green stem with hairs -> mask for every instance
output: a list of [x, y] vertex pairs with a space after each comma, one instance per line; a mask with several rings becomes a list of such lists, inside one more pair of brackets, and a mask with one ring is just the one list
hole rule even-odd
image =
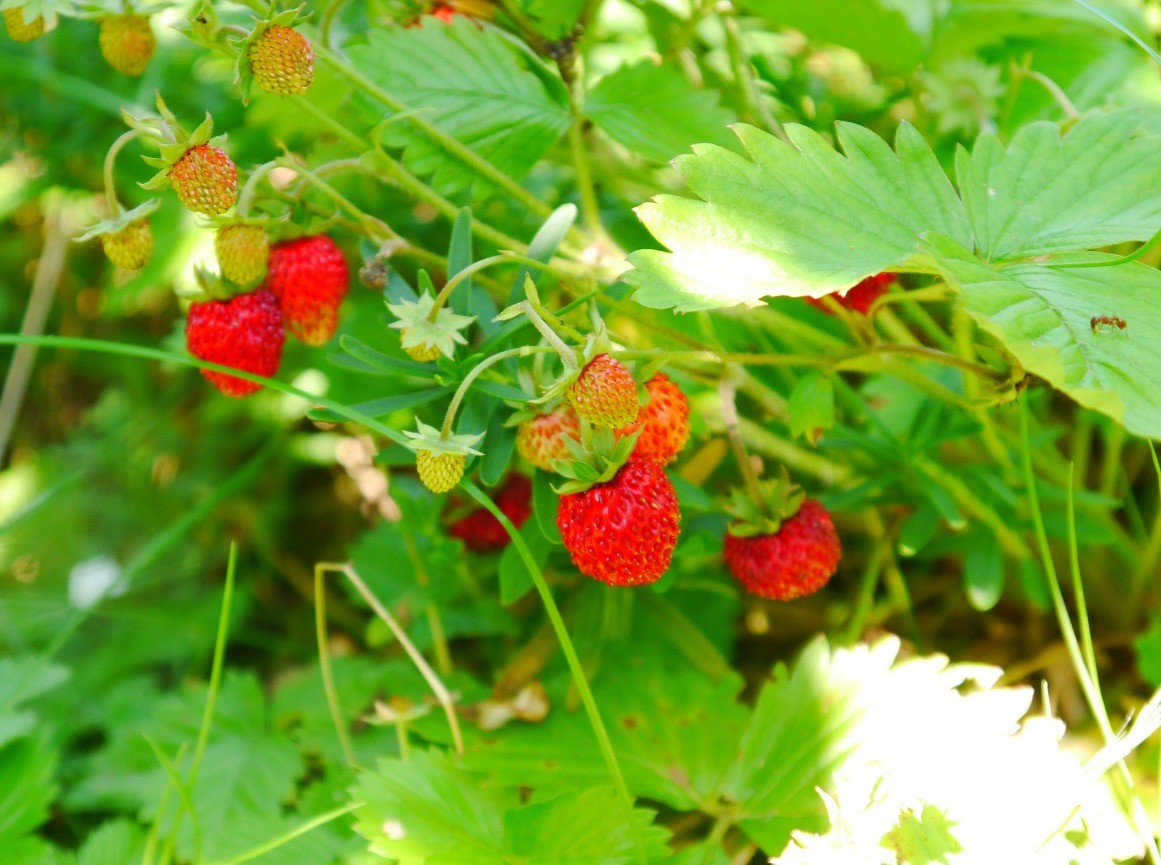
[[249, 215], [256, 194], [257, 186], [261, 179], [267, 176], [271, 170], [278, 165], [277, 160], [264, 163], [256, 168], [249, 176], [240, 193], [236, 209], [237, 216], [244, 219]]
[[286, 845], [297, 838], [346, 815], [361, 807], [364, 803], [354, 802], [316, 816], [291, 830], [244, 853], [223, 862], [219, 865], [240, 865]]
[[447, 439], [452, 433], [452, 429], [457, 412], [471, 385], [487, 368], [501, 361], [511, 357], [521, 357], [556, 350], [553, 346], [522, 346], [500, 352], [485, 359], [475, 366], [464, 379], [457, 389], [446, 412], [441, 431], [441, 439]]
[[110, 147], [104, 160], [103, 173], [106, 201], [111, 217], [119, 216], [124, 210], [116, 197], [115, 174], [115, 161], [121, 150], [131, 141], [138, 137], [142, 133], [137, 129], [131, 129], [118, 137]]
[[471, 481], [465, 481], [460, 485], [465, 492], [495, 517], [505, 529], [534, 583], [560, 645], [613, 784], [626, 809], [627, 815], [632, 813], [633, 801], [604, 723], [572, 641], [551, 591], [525, 540], [509, 519], [482, 490]]

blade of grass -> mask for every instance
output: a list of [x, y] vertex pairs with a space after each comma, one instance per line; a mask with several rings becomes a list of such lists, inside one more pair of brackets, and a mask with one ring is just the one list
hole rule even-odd
[[259, 857], [288, 843], [361, 807], [363, 803], [354, 802], [317, 816], [307, 821], [291, 830], [244, 853], [217, 865], [238, 865]]
[[[182, 782], [177, 766], [149, 736], [143, 736], [166, 774], [170, 785], [177, 790], [181, 804], [190, 816], [194, 833], [195, 855], [194, 861], [201, 861], [202, 841], [200, 822], [194, 809], [188, 785]], [[183, 753], [184, 748], [179, 749], [179, 755]]]
[[331, 717], [346, 761], [352, 768], [357, 765], [334, 679], [327, 629], [326, 614], [325, 573], [329, 571], [342, 571], [342, 565], [331, 563], [316, 563], [314, 570], [314, 587], [316, 631], [319, 655], [321, 676]]

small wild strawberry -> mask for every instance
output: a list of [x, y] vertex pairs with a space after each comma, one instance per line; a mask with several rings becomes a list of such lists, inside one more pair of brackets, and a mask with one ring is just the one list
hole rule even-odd
[[631, 434], [640, 430], [633, 453], [635, 458], [653, 462], [663, 466], [674, 461], [687, 442], [690, 432], [688, 401], [681, 389], [664, 374], [658, 372], [646, 384], [649, 400], [640, 410], [637, 420], [632, 424], [617, 431], [618, 436]]
[[25, 19], [25, 9], [21, 7], [3, 9], [3, 15], [7, 31], [12, 39], [18, 42], [30, 42], [44, 35], [47, 29], [46, 23], [43, 17], [36, 15], [29, 20]]
[[[886, 273], [881, 273], [862, 280], [844, 294], [836, 292], [826, 296], [834, 299], [841, 306], [851, 311], [866, 315], [875, 301], [886, 292], [891, 284], [896, 278], [894, 274]], [[808, 297], [806, 299], [809, 304], [829, 314], [833, 314], [826, 304], [820, 299]]]
[[545, 471], [553, 471], [552, 460], [568, 460], [571, 455], [566, 443], [567, 439], [579, 440], [580, 436], [579, 420], [575, 412], [567, 405], [561, 405], [550, 411], [535, 415], [520, 422], [518, 427], [516, 445], [518, 452], [534, 466]]
[[[277, 300], [268, 290], [257, 290], [225, 300], [212, 300], [194, 303], [190, 306], [185, 329], [188, 349], [192, 355], [200, 359], [236, 368], [253, 374], [270, 377], [277, 373], [285, 338], [282, 327], [282, 315]], [[202, 370], [203, 375], [227, 396], [240, 397], [257, 391], [262, 385], [216, 371]]]
[[224, 151], [213, 145], [206, 143], [191, 147], [167, 170], [166, 175], [180, 201], [190, 210], [207, 215], [217, 215], [233, 207], [238, 198], [237, 169], [234, 163]]
[[124, 75], [140, 76], [149, 64], [156, 47], [156, 41], [147, 17], [137, 14], [104, 14], [100, 19], [99, 43], [102, 55], [112, 68]]
[[[449, 534], [463, 541], [468, 549], [477, 552], [486, 552], [502, 548], [509, 543], [510, 537], [500, 521], [489, 511], [483, 508], [477, 508], [459, 519], [450, 526]], [[497, 507], [519, 530], [531, 515], [531, 481], [524, 475], [512, 473], [496, 494], [494, 500]]]
[[144, 267], [150, 259], [153, 247], [153, 233], [148, 219], [140, 219], [130, 223], [118, 231], [101, 236], [102, 247], [109, 260], [118, 267], [128, 270], [138, 270]]
[[841, 543], [829, 514], [820, 502], [807, 498], [792, 515], [783, 518], [778, 529], [772, 533], [739, 536], [727, 531], [724, 544], [724, 558], [729, 569], [747, 591], [768, 599], [787, 601], [814, 593], [827, 584], [837, 569], [841, 556]]
[[247, 286], [258, 281], [266, 274], [270, 245], [266, 229], [263, 225], [235, 222], [220, 227], [215, 234], [214, 243], [215, 252], [222, 275], [227, 279], [239, 286]]
[[294, 28], [274, 23], [262, 31], [248, 47], [248, 58], [253, 79], [264, 91], [284, 95], [303, 95], [310, 89], [314, 76], [314, 52], [311, 42]]
[[404, 431], [409, 440], [406, 445], [417, 453], [417, 469], [420, 480], [430, 491], [439, 494], [446, 493], [457, 485], [463, 476], [468, 455], [481, 455], [475, 447], [484, 436], [467, 434], [456, 435], [452, 434], [445, 435], [439, 430], [416, 419], [417, 431]]
[[582, 573], [613, 586], [633, 586], [654, 582], [668, 569], [679, 534], [680, 512], [674, 488], [662, 469], [654, 463], [632, 460], [619, 469], [612, 479], [579, 492], [561, 495], [557, 522], [564, 544], [574, 563]]
[[597, 355], [585, 365], [574, 382], [567, 388], [566, 397], [578, 415], [597, 427], [618, 429], [636, 420], [639, 412], [639, 403], [636, 386], [632, 376], [623, 363], [603, 353]]
[[417, 469], [421, 482], [431, 491], [438, 494], [447, 492], [458, 484], [464, 473], [466, 457], [461, 454], [438, 453], [430, 450], [419, 450], [417, 458]]
[[349, 270], [341, 249], [327, 235], [316, 235], [278, 243], [271, 246], [268, 262], [267, 284], [281, 304], [289, 332], [308, 345], [321, 346], [331, 339], [337, 328], [339, 307], [348, 290]]

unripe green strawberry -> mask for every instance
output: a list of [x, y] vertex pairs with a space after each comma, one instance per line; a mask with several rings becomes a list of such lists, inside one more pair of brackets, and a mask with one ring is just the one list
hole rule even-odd
[[463, 475], [466, 459], [464, 455], [451, 453], [438, 453], [428, 450], [419, 450], [417, 458], [417, 469], [420, 480], [431, 492], [441, 494], [449, 491], [458, 484]]
[[837, 569], [841, 556], [841, 543], [829, 514], [817, 500], [806, 499], [795, 513], [782, 521], [775, 533], [743, 536], [727, 533], [724, 543], [724, 558], [729, 569], [747, 591], [768, 599], [786, 601], [814, 593], [827, 584]]
[[650, 399], [641, 409], [637, 419], [634, 423], [617, 431], [618, 437], [640, 431], [633, 453], [634, 457], [664, 466], [674, 461], [687, 442], [690, 432], [688, 401], [680, 388], [664, 374], [656, 373], [646, 386]]
[[4, 21], [10, 37], [17, 42], [28, 42], [43, 36], [46, 31], [46, 25], [44, 19], [38, 16], [29, 22], [25, 22], [23, 8], [10, 8], [3, 10]]
[[156, 41], [147, 17], [132, 13], [101, 16], [99, 42], [102, 54], [111, 67], [122, 74], [130, 76], [139, 76], [144, 72], [155, 51]]
[[275, 23], [266, 29], [250, 44], [248, 55], [253, 78], [264, 91], [285, 95], [302, 95], [308, 91], [313, 81], [314, 73], [314, 52], [310, 41], [295, 29]]
[[153, 236], [150, 223], [147, 219], [137, 219], [118, 231], [101, 236], [102, 247], [109, 260], [118, 267], [128, 270], [139, 270], [148, 263], [153, 249]]
[[430, 345], [418, 345], [414, 346], [404, 346], [403, 350], [410, 358], [418, 362], [430, 362], [436, 360], [443, 355], [438, 346]]
[[626, 426], [636, 420], [639, 412], [639, 403], [636, 386], [632, 376], [624, 364], [607, 354], [598, 354], [585, 366], [566, 392], [566, 397], [580, 417], [597, 427], [616, 429]]
[[257, 282], [265, 276], [270, 248], [268, 234], [264, 226], [244, 223], [233, 223], [219, 228], [215, 235], [214, 248], [221, 272], [224, 277], [239, 286], [246, 286]]
[[234, 163], [223, 150], [210, 144], [201, 144], [189, 148], [179, 160], [168, 169], [166, 176], [181, 202], [192, 211], [212, 216], [222, 213], [234, 206], [238, 198], [237, 169]]
[[674, 488], [662, 469], [654, 463], [632, 460], [619, 469], [612, 479], [579, 492], [562, 495], [557, 520], [564, 544], [577, 568], [586, 575], [613, 586], [636, 586], [657, 581], [669, 566], [680, 530], [680, 512]]
[[552, 460], [569, 460], [571, 454], [565, 442], [570, 438], [579, 441], [580, 435], [579, 420], [575, 412], [568, 406], [562, 405], [549, 412], [539, 414], [519, 424], [516, 443], [518, 452], [533, 465], [545, 471], [552, 471]]

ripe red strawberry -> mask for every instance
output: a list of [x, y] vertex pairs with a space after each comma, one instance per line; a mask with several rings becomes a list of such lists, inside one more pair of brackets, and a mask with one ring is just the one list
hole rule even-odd
[[303, 95], [310, 89], [314, 76], [314, 51], [311, 42], [294, 28], [275, 23], [266, 29], [250, 44], [248, 55], [251, 71], [257, 84], [267, 92], [285, 95]]
[[743, 537], [725, 534], [724, 555], [727, 566], [747, 591], [765, 598], [786, 601], [814, 593], [827, 584], [835, 572], [841, 557], [841, 543], [828, 512], [817, 500], [806, 499], [794, 515], [784, 520], [776, 533]]
[[533, 465], [545, 471], [552, 471], [551, 460], [568, 460], [571, 455], [565, 443], [565, 438], [580, 439], [579, 420], [575, 412], [569, 407], [562, 405], [547, 413], [540, 414], [520, 424], [517, 434], [517, 451]]
[[598, 354], [582, 369], [577, 379], [571, 384], [566, 392], [566, 397], [578, 414], [595, 426], [614, 429], [621, 428], [636, 420], [639, 412], [639, 402], [635, 383], [628, 369], [619, 361], [606, 354]]
[[[194, 303], [190, 306], [185, 329], [188, 349], [192, 355], [200, 359], [229, 366], [269, 378], [276, 373], [280, 362], [285, 336], [282, 329], [282, 314], [276, 298], [267, 290], [256, 290], [224, 301], [214, 300]], [[202, 374], [227, 396], [241, 397], [257, 391], [262, 385], [219, 372], [203, 370]]]
[[635, 422], [617, 431], [619, 437], [641, 430], [633, 452], [635, 458], [653, 462], [663, 466], [671, 463], [685, 446], [690, 433], [688, 401], [680, 388], [664, 374], [658, 372], [646, 385], [649, 395], [649, 402], [642, 407]]
[[148, 263], [153, 249], [153, 233], [148, 219], [139, 219], [130, 223], [118, 231], [101, 236], [102, 247], [109, 260], [118, 267], [128, 270], [139, 270]]
[[451, 23], [457, 13], [452, 7], [445, 4], [440, 4], [433, 9], [430, 14], [435, 17], [446, 23]]
[[[842, 295], [836, 292], [826, 296], [831, 297], [846, 309], [866, 315], [874, 301], [887, 292], [888, 288], [895, 279], [895, 274], [881, 273], [867, 278], [861, 281]], [[821, 299], [805, 298], [809, 304], [829, 314], [833, 314], [825, 303]]]
[[216, 233], [214, 241], [215, 252], [222, 275], [237, 285], [246, 286], [255, 283], [265, 275], [270, 248], [267, 230], [260, 225], [239, 222], [222, 226]]
[[291, 334], [309, 345], [322, 346], [333, 336], [338, 324], [338, 309], [348, 289], [349, 270], [342, 251], [327, 235], [317, 235], [274, 244], [271, 248], [268, 264], [267, 285], [280, 301], [287, 326]]
[[237, 179], [237, 168], [228, 155], [218, 147], [208, 144], [201, 144], [189, 148], [181, 158], [169, 168], [166, 175], [181, 202], [192, 211], [208, 215], [217, 215], [233, 207], [238, 198]]
[[[448, 531], [452, 536], [461, 539], [469, 550], [480, 552], [492, 551], [506, 546], [510, 540], [509, 535], [500, 522], [487, 509], [479, 508], [469, 513], [452, 524]], [[498, 508], [513, 524], [517, 529], [521, 528], [531, 514], [531, 481], [524, 475], [512, 473], [494, 497]]]
[[43, 36], [46, 31], [46, 23], [43, 17], [38, 16], [26, 23], [24, 16], [24, 7], [3, 9], [3, 15], [7, 31], [12, 39], [18, 42], [29, 42]]
[[613, 586], [633, 586], [655, 582], [668, 568], [679, 534], [680, 512], [674, 488], [662, 469], [653, 463], [633, 460], [624, 465], [610, 481], [597, 484], [581, 492], [561, 495], [557, 521], [564, 543], [574, 563], [582, 573]]
[[154, 53], [157, 44], [148, 19], [141, 14], [104, 14], [100, 19], [99, 43], [102, 55], [112, 68], [124, 75], [139, 76], [144, 72]]

